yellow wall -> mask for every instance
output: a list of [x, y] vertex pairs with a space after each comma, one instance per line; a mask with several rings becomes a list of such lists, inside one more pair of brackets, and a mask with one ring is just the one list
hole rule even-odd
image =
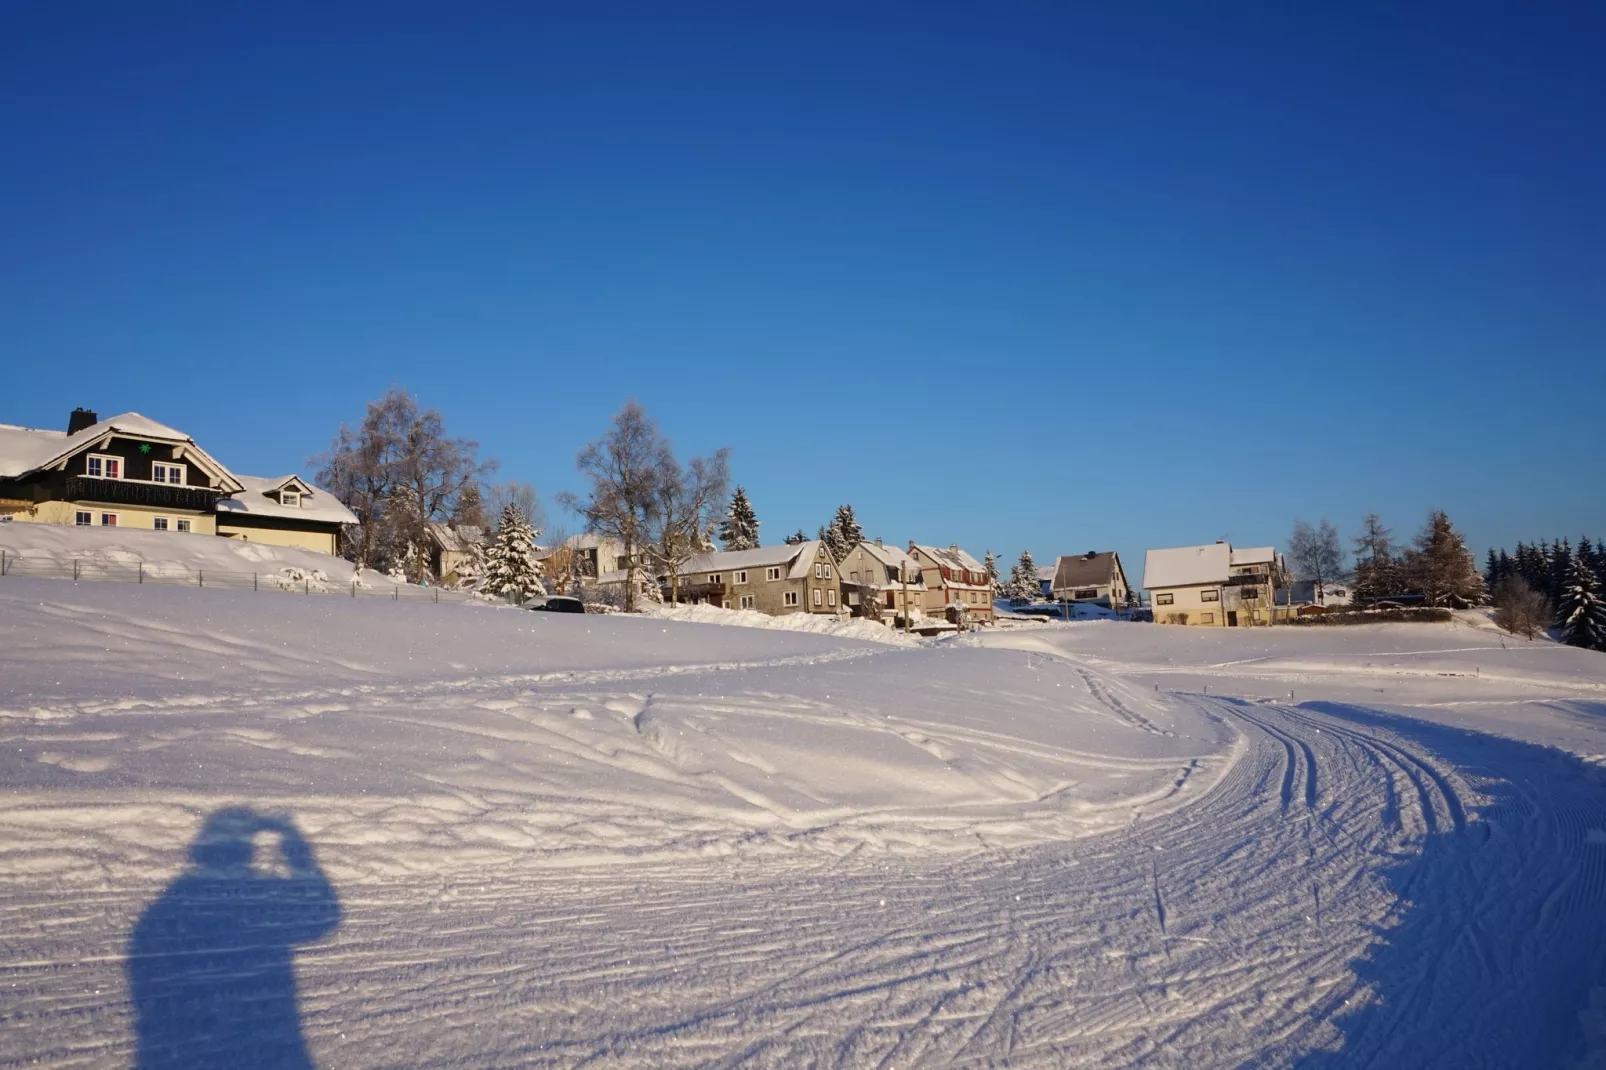
[[161, 516], [169, 518], [169, 531], [176, 534], [176, 520], [182, 518], [191, 521], [191, 534], [217, 534], [216, 516], [130, 505], [106, 505], [60, 501], [39, 502], [34, 510], [13, 513], [15, 521], [75, 526], [75, 513], [81, 509], [91, 512], [95, 518], [93, 526], [99, 527], [101, 513], [116, 513], [118, 518], [117, 527], [137, 530], [154, 530], [154, 518]]
[[256, 527], [247, 528], [233, 526], [225, 520], [217, 526], [217, 535], [268, 545], [298, 548], [333, 555], [336, 551], [336, 535], [332, 533], [308, 532]]

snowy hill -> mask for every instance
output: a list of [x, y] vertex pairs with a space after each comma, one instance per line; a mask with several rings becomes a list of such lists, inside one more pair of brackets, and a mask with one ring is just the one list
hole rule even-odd
[[1478, 623], [1233, 630], [1080, 622], [992, 630], [913, 646], [773, 627], [727, 626], [642, 616], [582, 616], [11, 577], [0, 583], [0, 883], [7, 911], [6, 1062], [128, 1065], [136, 1037], [194, 1045], [201, 1060], [212, 1035], [184, 1025], [283, 1010], [263, 1040], [303, 1039], [318, 1065], [937, 1065], [1240, 1066], [1564, 1065], [1606, 1047], [1583, 1016], [1606, 972], [1606, 806], [1597, 756], [1606, 755], [1606, 656], [1501, 636]]

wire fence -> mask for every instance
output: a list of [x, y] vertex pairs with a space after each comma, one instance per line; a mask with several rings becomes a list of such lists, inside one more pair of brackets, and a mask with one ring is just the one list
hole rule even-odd
[[320, 571], [288, 567], [273, 571], [251, 572], [194, 568], [177, 563], [143, 561], [130, 564], [110, 564], [89, 559], [29, 558], [0, 548], [0, 578], [36, 577], [84, 582], [108, 582], [283, 593], [307, 596], [320, 595], [398, 601], [462, 604], [481, 601], [470, 593], [384, 581], [377, 584], [354, 577], [348, 581], [330, 577]]

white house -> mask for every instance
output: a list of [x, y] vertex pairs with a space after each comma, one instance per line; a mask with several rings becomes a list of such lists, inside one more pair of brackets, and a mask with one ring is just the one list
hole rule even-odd
[[1287, 586], [1287, 569], [1283, 558], [1272, 546], [1237, 550], [1223, 541], [1205, 545], [1152, 550], [1147, 551], [1143, 587], [1150, 592], [1154, 618], [1157, 623], [1212, 626], [1254, 626], [1272, 623], [1277, 591]]

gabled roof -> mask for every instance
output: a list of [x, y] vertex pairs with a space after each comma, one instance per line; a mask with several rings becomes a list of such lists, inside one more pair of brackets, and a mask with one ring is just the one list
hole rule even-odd
[[1268, 547], [1232, 549], [1230, 563], [1234, 566], [1243, 566], [1255, 564], [1271, 564], [1275, 562], [1277, 555], [1274, 547]]
[[790, 566], [789, 579], [805, 579], [822, 545], [817, 539], [798, 544], [785, 544], [740, 551], [722, 551], [703, 554], [689, 560], [678, 569], [680, 575], [707, 572], [719, 572], [781, 566]]
[[868, 554], [885, 565], [897, 568], [901, 570], [906, 568], [918, 571], [918, 565], [908, 553], [899, 547], [880, 544], [866, 540], [859, 544]]
[[942, 548], [916, 543], [912, 549], [917, 550], [931, 560], [947, 567], [985, 573], [985, 566], [965, 551], [955, 546]]
[[[235, 476], [242, 488], [235, 495], [218, 501], [216, 510], [221, 516], [244, 515], [344, 524], [358, 524], [358, 518], [330, 492], [315, 486], [297, 476], [262, 477]], [[278, 497], [279, 491], [293, 480], [305, 488], [299, 507], [282, 505]]]
[[482, 529], [478, 526], [462, 525], [454, 528], [440, 522], [430, 522], [427, 527], [431, 538], [441, 550], [448, 552], [467, 552], [476, 546], [484, 546], [484, 536]]
[[1227, 543], [1215, 543], [1198, 546], [1147, 550], [1143, 587], [1149, 589], [1222, 583], [1228, 580], [1232, 551]]
[[63, 466], [70, 457], [82, 450], [105, 442], [116, 436], [161, 442], [180, 447], [179, 456], [212, 474], [224, 491], [234, 491], [240, 487], [237, 477], [203, 450], [186, 434], [136, 413], [130, 412], [102, 420], [71, 435], [59, 431], [0, 425], [0, 478], [17, 478], [34, 472]]
[[1053, 574], [1053, 590], [1070, 589], [1113, 585], [1119, 565], [1117, 552], [1090, 552], [1079, 555], [1066, 555], [1058, 557]]

